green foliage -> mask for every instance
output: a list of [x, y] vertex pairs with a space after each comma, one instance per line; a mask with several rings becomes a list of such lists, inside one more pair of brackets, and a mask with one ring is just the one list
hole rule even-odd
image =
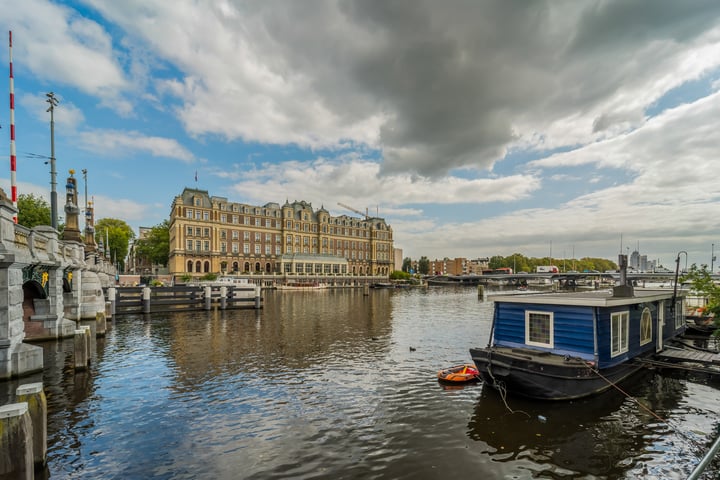
[[161, 223], [151, 228], [146, 238], [136, 240], [135, 251], [137, 256], [147, 258], [153, 264], [159, 264], [167, 266], [169, 259], [169, 220], [166, 220]]
[[[104, 218], [99, 220], [95, 224], [95, 240], [98, 245], [102, 242], [105, 247], [105, 251], [110, 253], [110, 261], [117, 261], [120, 270], [124, 270], [124, 262], [128, 252], [129, 246], [129, 241], [136, 236], [130, 226], [122, 220], [110, 218]], [[109, 246], [105, 245], [107, 239]]]
[[410, 257], [406, 257], [403, 261], [402, 268], [401, 266], [402, 271], [407, 272], [409, 272], [412, 268], [412, 261]]
[[425, 275], [429, 273], [430, 266], [430, 262], [428, 258], [426, 256], [422, 256], [418, 262], [418, 273]]
[[51, 225], [51, 208], [48, 202], [44, 198], [30, 194], [20, 194], [17, 199], [18, 211], [18, 224], [30, 228], [41, 225]]
[[201, 280], [213, 281], [217, 279], [218, 275], [214, 273], [207, 273], [201, 277]]
[[692, 293], [707, 298], [707, 303], [704, 314], [708, 315], [712, 314], [715, 317], [716, 321], [720, 320], [720, 287], [711, 277], [711, 272], [708, 270], [707, 265], [702, 265], [699, 269], [694, 263], [686, 275], [682, 276], [680, 282], [690, 282]]
[[409, 272], [395, 270], [395, 271], [391, 272], [390, 276], [388, 277], [392, 280], [408, 280], [412, 278], [412, 275], [408, 273]]
[[186, 283], [190, 282], [192, 279], [192, 275], [186, 273], [180, 276], [180, 278], [181, 282]]
[[494, 256], [490, 258], [489, 265], [491, 269], [495, 269], [503, 267], [513, 268], [515, 272], [535, 272], [537, 266], [552, 265], [558, 266], [560, 272], [565, 272], [573, 270], [579, 272], [596, 270], [602, 272], [609, 270], [617, 270], [619, 266], [614, 262], [606, 259], [585, 257], [580, 259], [559, 259], [547, 257], [538, 258], [532, 257], [526, 257], [519, 253], [515, 253], [508, 257]]

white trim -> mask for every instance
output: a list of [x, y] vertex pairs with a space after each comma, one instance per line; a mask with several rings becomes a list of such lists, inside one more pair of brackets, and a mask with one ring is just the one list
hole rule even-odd
[[[525, 344], [531, 346], [554, 348], [554, 312], [525, 310]], [[545, 343], [533, 341], [530, 340], [530, 315], [534, 315], [533, 314], [545, 316], [549, 318], [549, 343]]]

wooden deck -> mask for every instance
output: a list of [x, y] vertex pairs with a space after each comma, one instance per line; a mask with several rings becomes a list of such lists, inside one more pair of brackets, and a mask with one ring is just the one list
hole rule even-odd
[[699, 363], [709, 365], [716, 365], [720, 366], [720, 353], [715, 353], [687, 348], [667, 347], [664, 350], [656, 354], [655, 357], [661, 360]]

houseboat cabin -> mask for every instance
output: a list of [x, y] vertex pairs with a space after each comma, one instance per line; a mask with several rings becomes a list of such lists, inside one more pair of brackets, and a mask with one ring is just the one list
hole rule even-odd
[[630, 291], [621, 294], [606, 291], [500, 296], [494, 297], [495, 307], [489, 347], [471, 349], [470, 353], [484, 381], [493, 386], [512, 393], [534, 398], [552, 400], [565, 400], [583, 397], [604, 391], [642, 368], [634, 359], [651, 355], [663, 349], [666, 341], [682, 333], [685, 328], [683, 298], [669, 291]]

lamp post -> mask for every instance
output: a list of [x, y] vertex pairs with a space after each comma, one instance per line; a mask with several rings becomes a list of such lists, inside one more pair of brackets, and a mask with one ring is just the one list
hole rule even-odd
[[51, 226], [56, 230], [58, 226], [57, 208], [56, 173], [55, 163], [54, 142], [54, 109], [59, 103], [55, 97], [53, 92], [46, 93], [47, 101], [50, 105], [47, 111], [49, 111], [51, 119], [50, 123], [51, 141], [51, 154], [50, 158], [51, 174]]
[[87, 190], [87, 169], [82, 169], [83, 178], [84, 182], [84, 198], [85, 210], [84, 208], [85, 216], [85, 230], [87, 231], [89, 225], [88, 224], [88, 204], [87, 197], [88, 199]]

